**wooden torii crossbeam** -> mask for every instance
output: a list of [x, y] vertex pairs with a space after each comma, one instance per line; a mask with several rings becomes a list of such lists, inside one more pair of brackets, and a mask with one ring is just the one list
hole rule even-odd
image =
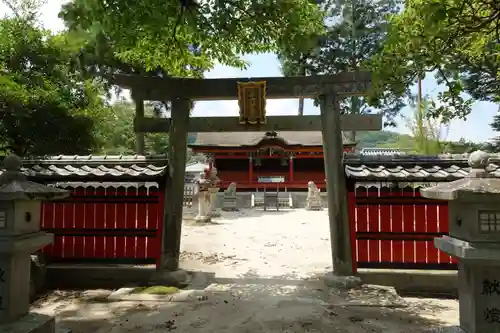
[[[311, 115], [306, 115], [299, 118], [296, 116], [275, 116], [267, 117], [267, 123], [258, 125], [240, 124], [236, 116], [230, 117], [190, 117], [188, 131], [193, 133], [202, 132], [232, 132], [255, 131], [269, 132], [292, 131], [322, 131], [321, 116]], [[379, 130], [382, 126], [382, 119], [380, 115], [376, 114], [368, 115], [341, 115], [341, 129], [344, 131], [368, 131]], [[168, 132], [172, 122], [171, 118], [164, 118], [143, 117], [134, 119], [134, 128], [136, 133], [155, 133]]]
[[300, 77], [264, 77], [242, 78], [201, 79], [189, 78], [166, 78], [128, 74], [114, 74], [113, 79], [115, 84], [131, 90], [135, 99], [161, 101], [189, 97], [193, 101], [202, 100], [206, 101], [215, 100], [235, 100], [238, 96], [238, 82], [266, 82], [266, 99], [315, 98], [323, 94], [330, 93], [346, 96], [365, 95], [371, 83], [371, 74], [367, 72], [346, 72], [333, 75], [324, 75]]
[[[144, 153], [144, 141], [141, 133], [169, 131], [172, 156], [169, 156], [170, 164], [170, 176], [167, 182], [163, 230], [161, 263], [159, 269], [173, 271], [179, 269], [179, 263], [185, 164], [187, 152], [187, 131], [197, 132], [210, 131], [271, 131], [322, 130], [328, 198], [332, 260], [333, 272], [339, 275], [353, 275], [353, 265], [350, 238], [345, 174], [343, 166], [343, 153], [342, 130], [358, 131], [377, 130], [382, 129], [382, 118], [378, 115], [359, 115], [341, 116], [340, 111], [339, 100], [344, 97], [365, 95], [371, 83], [371, 74], [366, 72], [347, 72], [334, 75], [324, 75], [304, 77], [288, 77], [209, 79], [175, 78], [164, 78], [135, 75], [114, 75], [114, 83], [124, 88], [129, 88], [136, 103], [136, 117], [134, 126], [138, 134], [138, 153]], [[248, 100], [251, 110], [242, 116], [240, 109], [240, 117], [190, 118], [191, 101], [204, 100], [235, 100], [239, 95], [239, 90], [244, 82], [253, 83], [247, 86], [266, 87], [257, 94], [251, 94]], [[265, 117], [265, 109], [254, 107], [265, 103], [254, 103], [255, 96], [268, 99], [299, 98], [319, 98], [320, 104], [321, 116], [287, 116]], [[172, 101], [171, 119], [158, 119], [144, 118], [144, 100]], [[243, 120], [252, 118], [249, 124], [241, 124]]]

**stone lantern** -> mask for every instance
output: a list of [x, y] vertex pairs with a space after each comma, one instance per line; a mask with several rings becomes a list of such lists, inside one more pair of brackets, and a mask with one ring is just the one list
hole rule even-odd
[[449, 332], [484, 333], [500, 333], [500, 179], [495, 178], [486, 171], [489, 164], [489, 155], [481, 151], [477, 151], [469, 155], [468, 162], [471, 168], [470, 172], [465, 178], [448, 183], [442, 183], [437, 186], [421, 189], [422, 197], [449, 201], [449, 235], [434, 239], [435, 246], [444, 252], [458, 259], [459, 268], [458, 273], [460, 328], [449, 328]]
[[43, 185], [27, 180], [25, 175], [21, 171], [21, 159], [16, 156], [7, 156], [4, 161], [5, 170], [0, 177], [0, 332], [47, 333], [55, 333], [55, 325], [54, 318], [33, 313], [29, 313], [30, 275], [31, 260], [30, 254], [53, 241], [53, 235], [40, 231], [40, 220], [41, 200], [67, 197], [68, 191]]
[[209, 191], [210, 181], [207, 177], [207, 172], [203, 172], [199, 174], [199, 178], [194, 181], [197, 187], [197, 192], [196, 194], [198, 206], [198, 212], [195, 218], [195, 221], [200, 222], [211, 222], [211, 194]]
[[209, 185], [208, 190], [210, 194], [210, 216], [213, 217], [220, 217], [221, 215], [217, 210], [217, 194], [220, 189], [219, 184], [220, 184], [220, 180], [217, 175], [217, 170], [214, 166], [208, 171], [209, 177], [209, 181], [210, 181]]

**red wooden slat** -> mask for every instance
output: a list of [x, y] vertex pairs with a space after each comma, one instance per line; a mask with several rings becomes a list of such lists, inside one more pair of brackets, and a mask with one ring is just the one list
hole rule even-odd
[[[157, 187], [148, 187], [148, 196], [155, 199], [157, 201], [154, 203], [149, 203], [146, 205], [147, 213], [147, 228], [158, 230], [158, 218], [159, 214], [158, 210], [159, 206], [159, 195]], [[152, 258], [157, 259], [159, 254], [158, 237], [154, 238], [150, 238], [148, 241], [147, 246], [146, 258]]]
[[[379, 205], [369, 205], [367, 208], [368, 220], [367, 227], [369, 232], [380, 232], [379, 217]], [[380, 262], [380, 240], [368, 240], [368, 246], [369, 262]], [[379, 196], [379, 189], [376, 187], [370, 187], [367, 194], [369, 198], [376, 200]]]
[[[95, 225], [95, 214], [96, 210], [95, 203], [87, 202], [84, 205], [84, 229], [91, 229], [95, 228], [94, 223]], [[88, 236], [84, 238], [84, 258], [96, 258], [95, 243], [95, 236]], [[85, 196], [94, 196], [96, 192], [93, 187], [86, 187], [85, 190]]]
[[[79, 229], [85, 229], [85, 204], [80, 202], [74, 202], [74, 228]], [[85, 249], [84, 251], [85, 244], [85, 240], [83, 236], [74, 237], [74, 258], [85, 258]], [[84, 187], [78, 187], [72, 192], [76, 195], [80, 196], [84, 196], [86, 192]]]
[[[414, 208], [415, 212], [414, 216], [415, 220], [415, 232], [420, 233], [427, 233], [427, 226], [426, 213], [427, 205], [415, 205]], [[427, 251], [428, 241], [416, 241], [415, 244], [415, 249], [416, 255], [415, 262], [420, 263], [427, 263]], [[420, 197], [420, 193], [417, 189], [415, 192], [415, 197]]]
[[[380, 227], [379, 231], [384, 232], [392, 232], [391, 211], [391, 206], [387, 205], [379, 205], [380, 215]], [[380, 260], [382, 262], [392, 262], [392, 240], [381, 240], [380, 243], [381, 250], [380, 248], [381, 255]], [[386, 187], [381, 187], [379, 192], [379, 196], [387, 196], [391, 192], [390, 188]]]
[[[105, 218], [104, 229], [116, 229], [116, 205], [113, 201], [116, 196], [116, 189], [112, 187], [108, 187], [106, 190], [106, 197], [109, 198], [110, 202], [106, 203], [105, 208]], [[105, 237], [105, 258], [116, 258], [115, 247], [116, 237]]]
[[[54, 204], [49, 201], [45, 201], [47, 202], [42, 202], [41, 209], [41, 228], [53, 228], [55, 215], [54, 214]], [[53, 258], [55, 254], [54, 255], [53, 243], [52, 243], [42, 248], [42, 252], [49, 258]]]
[[356, 273], [357, 271], [357, 265], [356, 242], [356, 203], [355, 192], [348, 192], [348, 200], [349, 220], [350, 242], [351, 244], [352, 254], [353, 272]]
[[[444, 204], [440, 204], [438, 207], [439, 230], [439, 232], [445, 233], [449, 233], [449, 222], [448, 205]], [[453, 260], [451, 256], [439, 250], [440, 256], [440, 262], [443, 263], [453, 263]]]
[[[369, 231], [368, 228], [368, 209], [366, 205], [356, 205], [356, 233]], [[357, 258], [358, 262], [369, 262], [368, 245], [368, 240], [357, 240], [356, 244], [357, 254]], [[367, 188], [360, 186], [356, 188], [356, 197], [367, 197], [368, 195]]]
[[[116, 206], [116, 213], [115, 217], [116, 221], [116, 229], [127, 229], [126, 220], [127, 208], [128, 204], [122, 203], [118, 203], [114, 206]], [[122, 236], [115, 237], [116, 240], [115, 245], [116, 252], [115, 255], [116, 258], [126, 258], [126, 237]], [[125, 187], [118, 187], [117, 192], [116, 190], [116, 195], [120, 197], [124, 197], [127, 195], [127, 191]]]
[[[402, 204], [391, 204], [392, 232], [403, 232], [403, 208]], [[391, 262], [399, 263], [403, 263], [403, 241], [395, 240], [392, 243], [392, 247], [393, 253]], [[392, 197], [401, 197], [402, 193], [401, 189], [397, 187], [393, 187], [395, 188], [391, 188], [390, 195]]]
[[[438, 214], [438, 209], [437, 205], [432, 204], [428, 204], [426, 207], [426, 224], [428, 233], [439, 233]], [[427, 262], [430, 264], [436, 264], [440, 262], [439, 257], [439, 251], [434, 245], [433, 241], [429, 241], [427, 244]]]
[[[148, 229], [147, 212], [147, 204], [144, 199], [140, 199], [137, 205], [137, 228], [142, 229]], [[147, 237], [136, 237], [136, 258], [146, 258], [147, 245], [148, 241], [149, 241]], [[142, 197], [148, 195], [146, 187], [140, 187], [138, 190], [138, 195]]]
[[[54, 220], [53, 227], [57, 229], [58, 228], [64, 228], [64, 203], [60, 202], [60, 203], [55, 202], [54, 205]], [[54, 235], [53, 252], [55, 258], [65, 258], [66, 256], [64, 245], [64, 237], [60, 236]]]
[[[414, 206], [412, 203], [402, 204], [403, 220], [403, 232], [415, 232], [414, 222], [415, 224], [414, 210]], [[403, 263], [415, 263], [415, 241], [403, 241]], [[415, 198], [414, 189], [411, 187], [406, 187], [402, 189], [402, 195], [405, 197]]]
[[[129, 202], [126, 204], [125, 227], [128, 228], [132, 228], [132, 229], [137, 227], [137, 206], [136, 202]], [[136, 237], [132, 237], [128, 236], [130, 237], [126, 237], [125, 244], [125, 254], [126, 258], [136, 258]], [[137, 196], [137, 189], [133, 187], [128, 187], [126, 191], [127, 196]]]
[[[74, 206], [75, 206], [73, 202], [67, 202], [59, 204], [63, 207], [63, 229], [75, 229], [74, 222]], [[74, 258], [75, 237], [73, 236], [64, 236], [63, 248], [64, 258]]]
[[159, 202], [157, 212], [158, 210], [157, 225], [157, 238], [156, 236], [157, 242], [156, 267], [159, 267], [161, 260], [162, 243], [163, 231], [163, 219], [164, 207], [165, 195], [163, 191], [159, 193]]
[[[106, 189], [102, 187], [98, 187], [95, 194], [99, 201], [95, 203], [95, 211], [94, 228], [101, 229], [105, 228], [105, 209], [107, 204], [103, 202], [103, 198], [105, 198], [106, 194]], [[105, 245], [105, 237], [101, 236], [95, 236], [95, 258], [106, 258]]]

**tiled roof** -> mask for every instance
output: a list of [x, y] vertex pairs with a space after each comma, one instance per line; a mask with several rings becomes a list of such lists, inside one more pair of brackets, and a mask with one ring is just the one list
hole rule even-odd
[[[396, 155], [391, 156], [386, 155], [368, 156], [350, 154], [346, 154], [345, 163], [346, 164], [345, 171], [347, 176], [352, 179], [367, 181], [384, 181], [388, 180], [393, 181], [451, 181], [465, 177], [469, 173], [470, 169], [467, 162], [468, 154], [453, 155], [449, 154], [434, 156]], [[493, 176], [500, 178], [500, 158], [499, 154], [491, 156], [490, 164], [487, 169]]]
[[110, 156], [67, 156], [62, 155], [58, 156], [36, 157], [25, 158], [23, 161], [23, 172], [32, 179], [49, 180], [74, 180], [85, 179], [85, 181], [111, 181], [118, 180], [122, 181], [129, 180], [133, 181], [138, 180], [156, 180], [163, 177], [166, 170], [167, 160], [165, 156], [118, 155]]
[[360, 150], [360, 154], [366, 156], [370, 155], [372, 156], [387, 155], [391, 156], [396, 155], [406, 155], [406, 152], [402, 151], [401, 149], [393, 148], [379, 148], [373, 147], [375, 148], [364, 148]]
[[[386, 154], [365, 155], [357, 153], [345, 153], [345, 159], [348, 164], [381, 164], [385, 165], [412, 164], [436, 164], [441, 165], [450, 164], [462, 164], [467, 165], [469, 154], [442, 154], [435, 156], [413, 155], [408, 154], [402, 155], [384, 155]], [[500, 162], [500, 154], [490, 154], [490, 162]]]
[[186, 173], [198, 173], [202, 172], [207, 168], [209, 167], [208, 164], [198, 162], [196, 163], [190, 164], [186, 166]]
[[[207, 132], [205, 133], [197, 133], [195, 142], [189, 145], [190, 147], [203, 146], [226, 147], [255, 146], [268, 137], [262, 132]], [[283, 141], [287, 145], [318, 146], [322, 146], [322, 133], [319, 131], [298, 131], [294, 132], [288, 131], [277, 132], [277, 137], [273, 139]], [[344, 143], [347, 144], [351, 143], [344, 134]]]
[[116, 189], [121, 187], [126, 188], [145, 188], [154, 191], [158, 191], [158, 183], [154, 182], [88, 182], [85, 181], [81, 182], [58, 182], [50, 184], [59, 188], [66, 189], [73, 189], [81, 187], [84, 188], [91, 188], [95, 189], [100, 188], [108, 189], [109, 188]]

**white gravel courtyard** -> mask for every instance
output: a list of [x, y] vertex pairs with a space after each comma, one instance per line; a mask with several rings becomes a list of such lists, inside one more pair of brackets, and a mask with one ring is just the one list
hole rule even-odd
[[111, 290], [91, 290], [82, 292], [56, 291], [34, 305], [35, 311], [56, 315], [61, 326], [71, 328], [74, 333], [101, 333], [180, 332], [184, 333], [205, 332], [230, 333], [249, 332], [342, 332], [347, 333], [380, 332], [388, 333], [403, 332], [426, 332], [429, 328], [458, 324], [458, 309], [456, 300], [419, 299], [399, 297], [390, 287], [365, 286], [350, 292], [328, 289], [317, 277], [331, 269], [331, 263], [327, 211], [308, 211], [298, 209], [279, 211], [245, 211], [225, 213], [210, 224], [197, 224], [187, 217], [183, 227], [181, 266], [186, 269], [204, 273], [195, 274], [192, 289], [205, 289], [207, 297], [184, 302], [150, 301], [131, 301], [111, 302], [105, 298], [110, 294]]
[[182, 266], [187, 269], [217, 272], [217, 277], [235, 278], [245, 276], [302, 278], [309, 277], [315, 273], [323, 273], [331, 268], [331, 260], [329, 236], [328, 218], [326, 210], [322, 211], [307, 211], [302, 209], [278, 211], [245, 210], [238, 212], [223, 212], [222, 218], [215, 218], [213, 224], [200, 225], [188, 219], [184, 225], [181, 245], [182, 249]]

